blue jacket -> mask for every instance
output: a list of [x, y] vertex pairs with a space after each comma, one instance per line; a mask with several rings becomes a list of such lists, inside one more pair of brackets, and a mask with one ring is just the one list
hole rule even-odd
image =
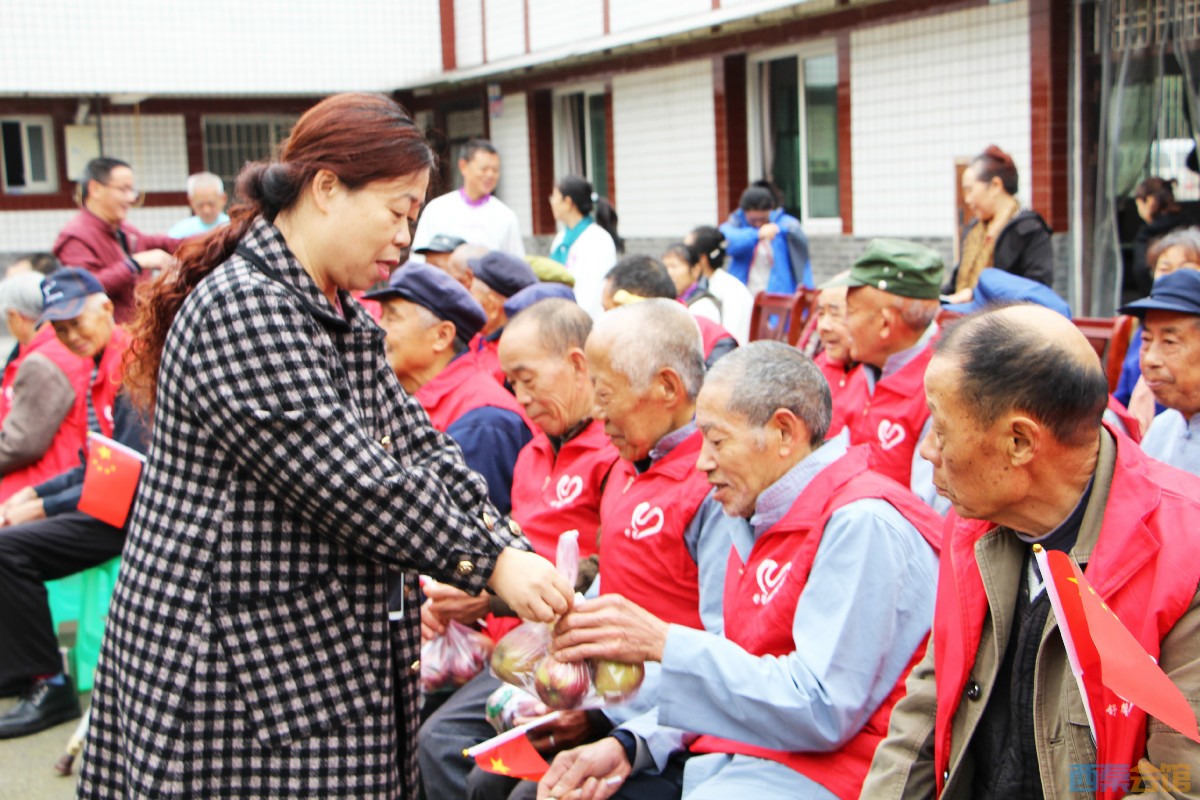
[[[774, 263], [766, 291], [774, 293], [792, 294], [801, 286], [808, 288], [814, 288], [809, 258], [808, 241], [799, 221], [780, 208], [771, 213], [769, 220], [780, 227], [780, 235], [776, 236], [772, 243]], [[728, 243], [727, 252], [730, 260], [727, 270], [745, 284], [758, 242], [758, 230], [748, 223], [742, 210], [738, 208], [720, 228]]]

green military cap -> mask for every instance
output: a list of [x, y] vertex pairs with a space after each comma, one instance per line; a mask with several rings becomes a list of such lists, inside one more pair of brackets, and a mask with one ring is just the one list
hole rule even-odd
[[854, 263], [847, 277], [835, 279], [825, 284], [820, 288], [870, 286], [894, 295], [919, 299], [938, 299], [944, 271], [944, 264], [940, 255], [931, 248], [909, 241], [894, 239], [875, 239], [870, 242], [864, 252]]
[[546, 256], [527, 255], [525, 259], [532, 269], [539, 281], [561, 283], [571, 287], [575, 285], [575, 277], [561, 264]]

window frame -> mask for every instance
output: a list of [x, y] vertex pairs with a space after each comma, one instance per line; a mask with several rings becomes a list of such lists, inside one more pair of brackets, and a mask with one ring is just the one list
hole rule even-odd
[[[606, 99], [609, 92], [608, 86], [603, 82], [593, 81], [555, 88], [552, 93], [552, 113], [554, 168], [555, 183], [568, 174], [566, 162], [567, 154], [563, 138], [562, 99], [574, 95], [582, 95], [585, 175], [583, 175], [593, 186], [597, 185], [596, 176], [589, 174], [595, 161], [594, 149], [596, 145], [592, 136], [592, 122], [590, 104], [590, 98], [598, 96]], [[606, 185], [606, 191], [601, 194], [611, 193]]]
[[[793, 57], [797, 58], [797, 98], [800, 151], [798, 157], [802, 168], [799, 173], [802, 202], [800, 220], [808, 234], [843, 234], [843, 221], [841, 215], [816, 217], [811, 214], [810, 185], [808, 150], [808, 111], [805, 99], [805, 59], [833, 56], [836, 62], [838, 54], [837, 40], [830, 38], [762, 50], [748, 55], [746, 77], [747, 162], [748, 166], [747, 183], [759, 179], [764, 156], [762, 144], [763, 110], [760, 103], [763, 91], [760, 75], [762, 65], [781, 59]], [[846, 154], [838, 152], [839, 170]]]
[[[220, 174], [213, 166], [210, 158], [208, 128], [209, 124], [238, 125], [269, 124], [273, 126], [286, 123], [289, 132], [299, 119], [301, 115], [284, 113], [274, 114], [267, 113], [245, 114], [201, 114], [200, 125], [202, 133], [202, 144], [204, 169], [215, 174]], [[270, 148], [272, 152], [276, 150], [285, 137], [276, 139], [277, 128], [272, 126]], [[222, 176], [226, 183], [226, 190], [232, 195], [237, 174], [230, 177]], [[241, 165], [237, 169], [240, 174]]]
[[[48, 115], [0, 115], [0, 123], [18, 123], [21, 127], [21, 142], [23, 166], [27, 181], [24, 186], [10, 187], [4, 162], [0, 161], [0, 188], [6, 196], [17, 196], [54, 194], [60, 191], [60, 184], [58, 172], [56, 130], [53, 117]], [[45, 181], [31, 181], [32, 170], [28, 131], [31, 126], [41, 127], [44, 131], [43, 142]]]

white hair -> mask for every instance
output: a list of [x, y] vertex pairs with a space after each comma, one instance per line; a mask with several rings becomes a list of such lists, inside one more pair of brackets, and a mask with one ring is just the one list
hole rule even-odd
[[614, 369], [624, 375], [637, 390], [644, 391], [661, 369], [671, 369], [680, 376], [689, 400], [695, 400], [703, 384], [705, 372], [703, 342], [698, 325], [682, 304], [677, 301], [659, 298], [617, 308], [605, 313], [596, 324], [593, 334], [608, 339], [609, 360]]
[[193, 196], [197, 190], [207, 187], [215, 188], [220, 193], [224, 193], [224, 184], [222, 179], [216, 174], [209, 172], [201, 172], [190, 175], [186, 181], [186, 192], [189, 197]]
[[0, 283], [0, 314], [12, 310], [29, 320], [36, 320], [41, 316], [43, 309], [43, 296], [41, 290], [41, 284], [44, 276], [39, 273], [25, 273], [5, 278]]

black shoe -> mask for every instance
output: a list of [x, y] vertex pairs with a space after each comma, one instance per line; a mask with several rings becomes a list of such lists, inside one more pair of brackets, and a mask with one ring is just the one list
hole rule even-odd
[[0, 682], [0, 698], [14, 697], [22, 695], [32, 686], [32, 680], [28, 678], [18, 678]]
[[81, 709], [73, 683], [69, 677], [64, 677], [63, 683], [57, 685], [45, 680], [34, 683], [12, 710], [0, 717], [0, 740], [33, 734], [81, 716]]

